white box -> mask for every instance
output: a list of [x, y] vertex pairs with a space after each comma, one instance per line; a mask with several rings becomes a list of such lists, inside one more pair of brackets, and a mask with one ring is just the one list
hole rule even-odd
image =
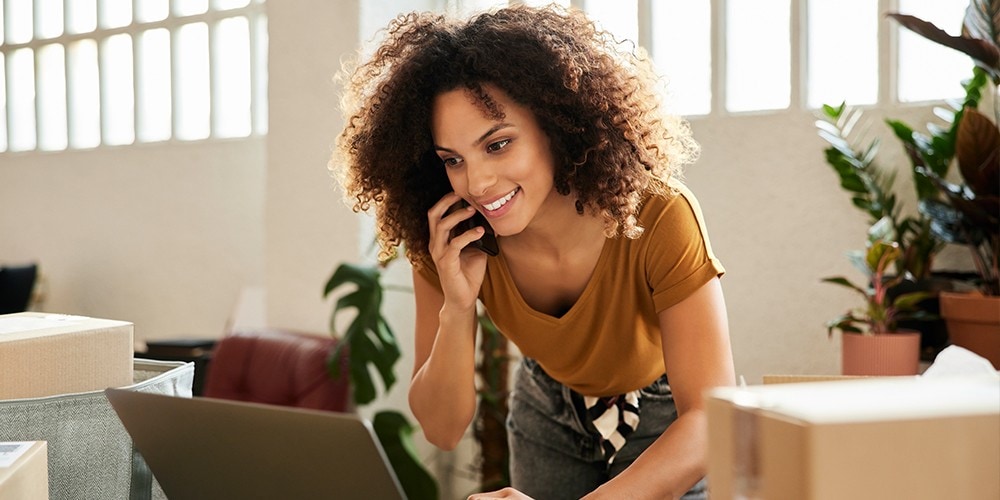
[[47, 444], [44, 440], [30, 442], [0, 442], [0, 500], [48, 500]]

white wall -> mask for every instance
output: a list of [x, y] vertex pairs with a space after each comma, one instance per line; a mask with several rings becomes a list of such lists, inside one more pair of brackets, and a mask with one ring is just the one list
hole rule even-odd
[[45, 277], [46, 291], [41, 310], [134, 321], [137, 340], [179, 337], [214, 337], [221, 334], [242, 287], [263, 283], [263, 203], [264, 185], [263, 140], [171, 145], [153, 145], [46, 154], [9, 154], [0, 156], [0, 263], [38, 262]]

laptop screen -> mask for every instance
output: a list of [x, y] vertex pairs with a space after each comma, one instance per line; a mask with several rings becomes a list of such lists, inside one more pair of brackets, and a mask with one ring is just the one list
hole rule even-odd
[[169, 499], [278, 498], [405, 499], [398, 481], [369, 423], [358, 415], [204, 398], [185, 398], [108, 388], [106, 396]]

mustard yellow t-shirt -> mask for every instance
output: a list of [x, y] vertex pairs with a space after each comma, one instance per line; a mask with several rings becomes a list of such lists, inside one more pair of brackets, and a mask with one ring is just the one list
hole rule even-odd
[[[679, 194], [669, 197], [655, 195], [648, 197], [640, 211], [639, 217], [645, 230], [638, 239], [607, 238], [590, 281], [573, 307], [559, 318], [534, 310], [524, 302], [509, 273], [503, 254], [489, 258], [485, 278], [479, 296], [491, 318], [502, 333], [516, 345], [524, 355], [535, 359], [550, 376], [583, 395], [606, 396], [624, 393], [647, 386], [665, 373], [657, 313], [681, 301], [710, 280], [725, 273], [722, 265], [713, 255], [699, 205], [691, 192], [681, 185]], [[433, 285], [440, 283], [432, 264], [421, 267], [421, 272]]]

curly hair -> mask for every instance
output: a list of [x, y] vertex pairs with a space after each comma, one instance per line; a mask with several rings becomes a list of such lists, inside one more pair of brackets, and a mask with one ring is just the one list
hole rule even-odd
[[443, 92], [465, 87], [479, 102], [485, 115], [500, 119], [504, 113], [484, 89], [485, 84], [495, 85], [516, 102], [532, 111], [550, 142], [556, 165], [554, 184], [560, 195], [575, 195], [577, 212], [590, 211], [603, 219], [607, 237], [637, 237], [643, 232], [636, 217], [645, 193], [672, 193], [668, 180], [678, 178], [684, 165], [693, 161], [699, 152], [686, 121], [662, 111], [659, 80], [643, 51], [624, 50], [611, 34], [600, 30], [579, 11], [556, 7], [534, 8], [521, 5], [480, 14], [466, 21], [429, 13], [412, 13], [398, 16], [388, 25], [384, 40], [366, 63], [346, 64], [338, 78], [344, 83], [343, 107], [346, 121], [330, 165], [344, 188], [346, 200], [355, 212], [375, 209], [380, 261], [392, 258], [401, 243], [414, 264], [428, 259], [429, 232], [426, 211], [451, 189], [446, 173], [434, 152], [430, 124], [434, 97]]

